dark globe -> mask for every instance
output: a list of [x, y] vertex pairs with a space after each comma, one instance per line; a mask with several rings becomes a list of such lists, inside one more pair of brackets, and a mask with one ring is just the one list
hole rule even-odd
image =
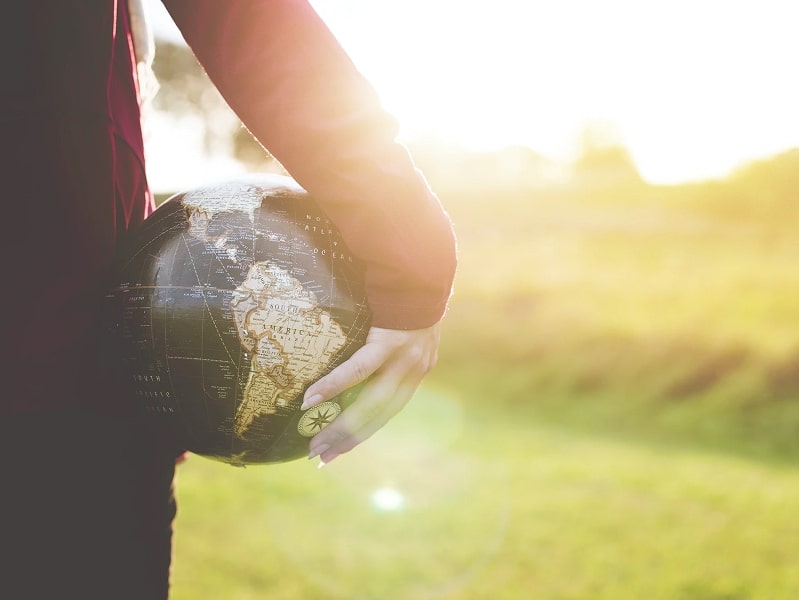
[[299, 410], [306, 388], [352, 355], [364, 343], [370, 323], [360, 264], [349, 252], [336, 228], [304, 190], [290, 178], [264, 174], [179, 193], [162, 204], [131, 237], [119, 265], [116, 283], [108, 295], [109, 327], [117, 351], [127, 395], [140, 409], [170, 429], [187, 450], [235, 465], [289, 461], [307, 455], [309, 439], [333, 420], [357, 393], [356, 389], [306, 411]]

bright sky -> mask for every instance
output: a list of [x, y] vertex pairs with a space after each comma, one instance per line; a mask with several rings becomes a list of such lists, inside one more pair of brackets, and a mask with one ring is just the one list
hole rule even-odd
[[[740, 163], [799, 146], [799, 79], [796, 62], [799, 52], [799, 0], [454, 0], [316, 0], [312, 2], [351, 55], [357, 66], [375, 85], [385, 105], [402, 123], [404, 137], [431, 136], [483, 150], [510, 144], [523, 144], [557, 160], [573, 157], [580, 132], [591, 122], [612, 131], [631, 153], [644, 177], [653, 182], [670, 183], [724, 175]], [[157, 32], [168, 32], [160, 11], [153, 10]]]

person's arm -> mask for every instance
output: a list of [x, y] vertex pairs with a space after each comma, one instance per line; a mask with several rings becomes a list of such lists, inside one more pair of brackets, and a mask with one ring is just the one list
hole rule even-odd
[[406, 148], [396, 142], [397, 124], [381, 107], [375, 91], [361, 75], [327, 27], [306, 0], [288, 0], [219, 2], [215, 0], [162, 0], [213, 83], [255, 137], [317, 201], [338, 228], [351, 251], [366, 263], [366, 290], [374, 321], [366, 345], [329, 375], [312, 385], [305, 396], [307, 405], [318, 403], [371, 376], [356, 402], [311, 442], [311, 452], [327, 462], [372, 434], [404, 405], [434, 362], [438, 343], [438, 323], [446, 310], [455, 270], [455, 241], [450, 221], [420, 172], [415, 167]]

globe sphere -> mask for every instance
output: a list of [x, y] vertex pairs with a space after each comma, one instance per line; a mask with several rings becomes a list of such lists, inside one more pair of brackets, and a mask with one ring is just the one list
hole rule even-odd
[[364, 291], [362, 266], [347, 247], [338, 230], [309, 195], [289, 177], [260, 174], [178, 193], [166, 201], [130, 236], [116, 270], [115, 282], [107, 297], [109, 321], [125, 394], [142, 412], [173, 430], [181, 445], [194, 453], [236, 465], [283, 462], [307, 455], [309, 439], [328, 425], [357, 395], [355, 388], [306, 412], [300, 409], [305, 389], [344, 361], [364, 344], [371, 318]]

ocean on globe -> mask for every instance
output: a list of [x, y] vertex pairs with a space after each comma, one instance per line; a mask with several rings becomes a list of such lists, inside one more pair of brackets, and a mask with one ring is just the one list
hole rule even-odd
[[259, 174], [179, 193], [164, 202], [130, 237], [117, 268], [116, 282], [107, 296], [110, 329], [126, 394], [141, 410], [174, 432], [182, 446], [197, 454], [236, 465], [282, 462], [307, 456], [309, 439], [330, 423], [357, 396], [357, 389], [304, 411], [299, 408], [306, 388], [352, 355], [365, 341], [371, 319], [364, 292], [362, 265], [347, 248], [339, 232], [310, 196], [289, 177]]

